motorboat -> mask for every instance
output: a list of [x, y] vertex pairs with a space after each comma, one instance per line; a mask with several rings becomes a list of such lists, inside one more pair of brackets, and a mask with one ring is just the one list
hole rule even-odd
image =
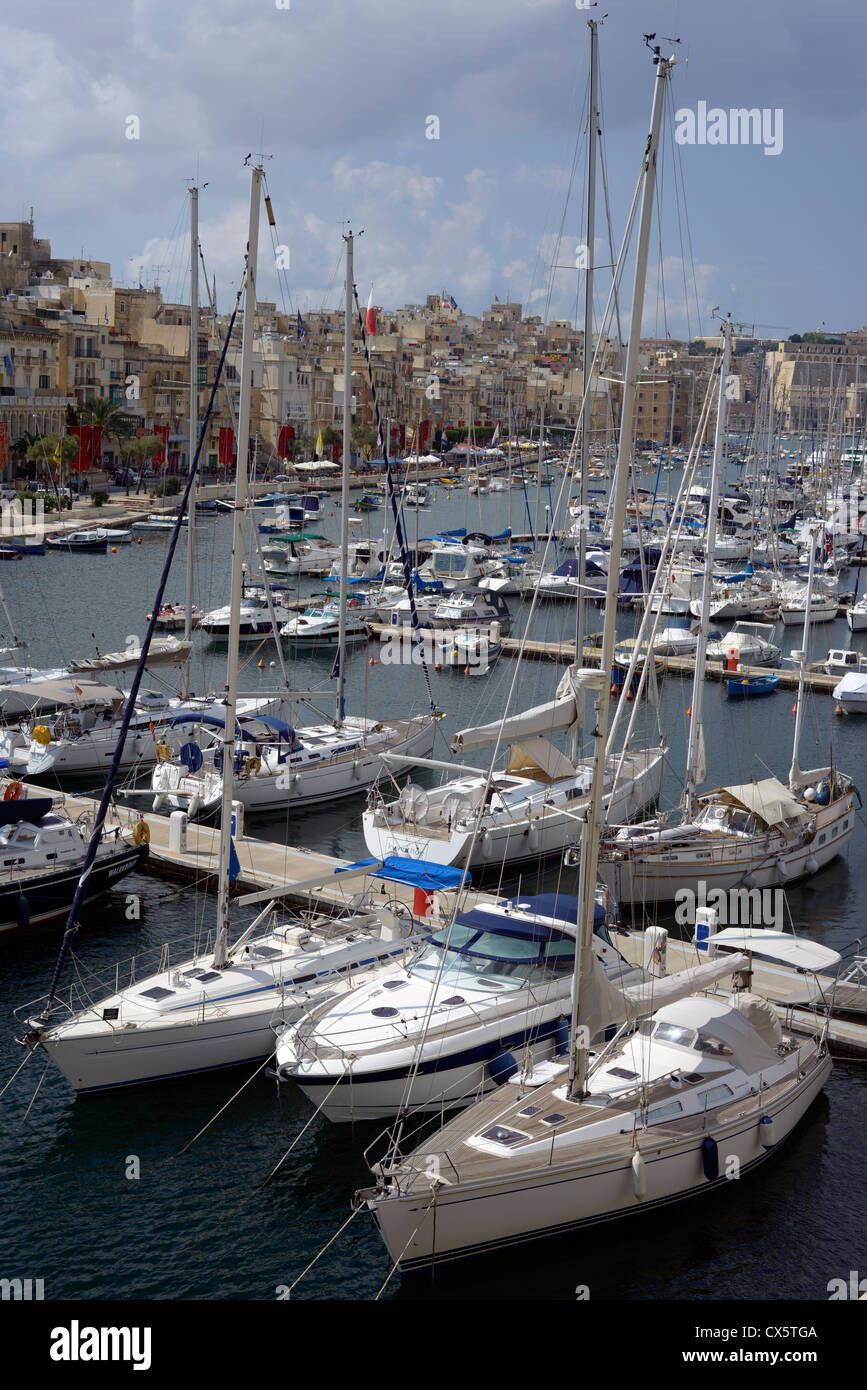
[[[327, 1119], [340, 1123], [387, 1117], [408, 1109], [416, 1113], [464, 1106], [497, 1087], [522, 1064], [526, 1072], [554, 1055], [566, 1037], [574, 963], [578, 898], [551, 893], [490, 902], [459, 913], [452, 924], [439, 925], [410, 958], [335, 1002], [327, 1002], [278, 1033], [276, 1068], [279, 1078], [294, 1081]], [[641, 982], [645, 971], [630, 965], [615, 947], [608, 932], [603, 895], [596, 903], [593, 947], [607, 977], [620, 984]]]
[[[86, 817], [74, 821], [67, 817], [51, 797], [23, 796], [21, 783], [14, 778], [6, 781], [0, 806], [0, 933], [21, 930], [61, 918], [69, 911], [84, 865], [91, 830]], [[91, 902], [143, 865], [149, 855], [147, 842], [137, 842], [118, 825], [107, 824], [89, 874], [84, 902]]]
[[707, 656], [709, 660], [722, 661], [730, 670], [735, 664], [769, 667], [779, 667], [782, 659], [782, 650], [773, 640], [776, 626], [772, 623], [738, 621], [724, 636], [707, 644]]

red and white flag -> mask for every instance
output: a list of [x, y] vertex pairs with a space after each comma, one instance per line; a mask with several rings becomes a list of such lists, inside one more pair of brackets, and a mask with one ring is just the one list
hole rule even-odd
[[375, 310], [373, 306], [373, 289], [371, 285], [366, 314], [366, 319], [365, 323], [366, 333], [370, 336], [376, 335], [376, 327]]

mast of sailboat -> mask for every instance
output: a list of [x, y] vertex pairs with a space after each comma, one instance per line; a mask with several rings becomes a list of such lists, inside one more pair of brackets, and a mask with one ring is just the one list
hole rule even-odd
[[696, 652], [687, 751], [685, 784], [683, 796], [684, 815], [688, 820], [695, 814], [697, 785], [706, 775], [702, 713], [705, 684], [705, 663], [708, 640], [709, 612], [715, 562], [715, 550], [719, 496], [719, 483], [725, 446], [727, 403], [726, 389], [731, 351], [731, 323], [727, 320], [722, 324], [723, 346], [718, 393], [718, 403], [706, 531], [706, 555], [703, 579], [701, 613]]
[[614, 654], [620, 560], [627, 502], [639, 365], [639, 350], [660, 129], [666, 82], [673, 60], [662, 58], [658, 46], [652, 50], [656, 68], [651, 123], [642, 165], [643, 185], [633, 291], [631, 323], [624, 372], [624, 385], [612, 521], [612, 531], [599, 682], [592, 783], [580, 860], [576, 966], [573, 995], [568, 1095], [571, 1099], [585, 1092], [588, 1066], [589, 1038], [584, 1039], [577, 1026], [582, 985], [593, 968], [593, 935], [598, 854], [603, 815], [603, 784], [610, 699], [609, 683]]
[[234, 755], [239, 659], [240, 613], [244, 573], [243, 556], [246, 505], [248, 490], [248, 464], [251, 406], [251, 378], [256, 299], [256, 278], [262, 167], [257, 165], [252, 168], [248, 243], [240, 374], [241, 385], [238, 430], [238, 442], [233, 519], [231, 594], [228, 642], [228, 667], [222, 754], [222, 795], [219, 852], [217, 926], [213, 967], [219, 969], [226, 965], [228, 949], [229, 868], [231, 853], [231, 813], [234, 776]]
[[818, 533], [811, 528], [809, 532], [809, 564], [802, 646], [800, 654], [798, 694], [795, 709], [795, 725], [793, 737], [792, 761], [789, 773], [789, 790], [798, 791], [800, 772], [798, 757], [802, 725], [811, 614], [811, 610], [815, 561], [814, 548]]
[[[192, 471], [197, 438], [198, 324], [198, 267], [199, 251], [198, 228], [198, 188], [194, 186], [190, 188], [190, 317], [189, 340], [189, 427], [188, 468]], [[186, 604], [184, 626], [184, 640], [191, 643], [192, 631], [196, 505], [196, 482], [194, 477], [190, 493], [188, 507], [186, 590]], [[183, 668], [183, 699], [190, 699], [190, 662], [188, 658]]]
[[[590, 31], [590, 77], [586, 248], [587, 261], [585, 282], [584, 329], [583, 354], [584, 362], [583, 385], [584, 406], [581, 423], [580, 477], [579, 501], [578, 590], [576, 609], [576, 662], [583, 665], [585, 613], [585, 599], [584, 592], [586, 561], [588, 517], [589, 422], [591, 401], [590, 380], [593, 357], [593, 301], [596, 179], [596, 145], [598, 126], [598, 33], [598, 22], [592, 19], [587, 21]], [[573, 755], [576, 762], [580, 755], [581, 723], [576, 723], [573, 738]]]
[[353, 281], [353, 255], [354, 239], [351, 230], [344, 234], [346, 249], [346, 268], [344, 314], [344, 363], [342, 468], [341, 491], [341, 556], [338, 643], [336, 660], [338, 681], [336, 701], [336, 724], [342, 726], [344, 718], [346, 630], [348, 583], [349, 489], [351, 409], [352, 347], [353, 330], [352, 307]]

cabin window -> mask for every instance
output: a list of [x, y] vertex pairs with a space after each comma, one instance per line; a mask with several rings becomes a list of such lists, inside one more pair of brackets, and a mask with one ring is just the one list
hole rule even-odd
[[734, 1093], [731, 1087], [725, 1084], [721, 1084], [711, 1088], [705, 1093], [708, 1104], [721, 1104], [733, 1096]]
[[657, 1040], [684, 1046], [692, 1046], [695, 1038], [693, 1030], [669, 1023], [658, 1022], [655, 1035]]
[[696, 1049], [704, 1054], [712, 1056], [732, 1056], [732, 1049], [727, 1045], [721, 1041], [707, 1035], [699, 1034], [696, 1044]]
[[169, 997], [173, 995], [175, 991], [161, 987], [155, 987], [141, 992], [141, 997], [157, 1000], [161, 1000]]
[[673, 1101], [656, 1107], [652, 1107], [648, 1113], [648, 1120], [650, 1124], [655, 1124], [679, 1117], [683, 1112], [683, 1108], [680, 1101]]

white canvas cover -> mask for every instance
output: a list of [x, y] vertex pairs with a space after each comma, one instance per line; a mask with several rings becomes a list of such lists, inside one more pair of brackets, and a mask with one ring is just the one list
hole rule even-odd
[[833, 691], [833, 698], [837, 700], [855, 699], [867, 700], [867, 673], [853, 671], [846, 673]]
[[828, 947], [812, 941], [794, 937], [790, 933], [766, 928], [751, 928], [731, 927], [712, 934], [708, 939], [710, 946], [727, 946], [743, 951], [752, 951], [800, 969], [816, 971], [836, 966], [841, 960], [839, 953]]
[[34, 707], [40, 704], [53, 707], [70, 706], [80, 706], [105, 703], [117, 707], [124, 703], [125, 695], [117, 688], [84, 679], [70, 678], [66, 680], [44, 680], [5, 686], [4, 693], [18, 695]]

